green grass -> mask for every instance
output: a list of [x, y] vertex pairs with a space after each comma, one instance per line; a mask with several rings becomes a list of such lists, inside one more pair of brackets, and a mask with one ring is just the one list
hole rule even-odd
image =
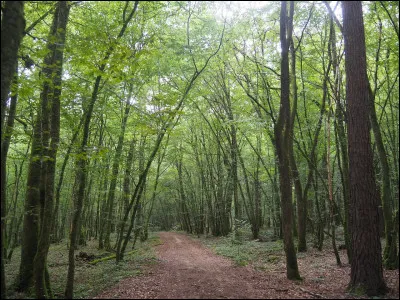
[[242, 230], [237, 238], [233, 239], [231, 234], [226, 237], [213, 238], [215, 237], [207, 238], [202, 237], [201, 240], [203, 244], [212, 249], [217, 254], [232, 259], [237, 266], [244, 266], [250, 263], [254, 265], [256, 268], [265, 269], [267, 264], [275, 263], [279, 262], [284, 254], [282, 240], [262, 242], [251, 240], [249, 232]]
[[[74, 299], [90, 298], [96, 295], [104, 289], [109, 287], [123, 279], [129, 277], [141, 275], [143, 266], [156, 263], [157, 261], [153, 246], [160, 244], [160, 238], [154, 234], [150, 234], [148, 240], [143, 243], [137, 242], [135, 250], [127, 249], [128, 251], [125, 255], [124, 260], [117, 265], [114, 259], [107, 259], [113, 254], [104, 250], [97, 249], [98, 241], [96, 240], [89, 241], [86, 246], [80, 248], [75, 252], [76, 256], [80, 251], [100, 257], [94, 265], [86, 261], [76, 260], [75, 269]], [[66, 241], [56, 244], [51, 244], [48, 257], [48, 265], [51, 281], [52, 290], [55, 298], [63, 298], [66, 283], [68, 267], [68, 251]], [[8, 290], [7, 298], [16, 299], [25, 299], [34, 298], [34, 295], [30, 295], [15, 293], [12, 286], [18, 274], [20, 259], [20, 249], [15, 249], [12, 260], [5, 265], [6, 278]]]

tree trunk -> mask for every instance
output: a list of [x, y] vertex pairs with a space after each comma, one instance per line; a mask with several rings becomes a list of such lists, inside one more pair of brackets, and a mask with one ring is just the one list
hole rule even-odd
[[37, 121], [42, 123], [41, 133], [42, 137], [41, 143], [43, 148], [41, 160], [42, 166], [41, 172], [40, 213], [40, 217], [39, 237], [33, 270], [35, 282], [36, 298], [52, 298], [51, 291], [49, 296], [48, 291], [49, 284], [46, 280], [45, 275], [47, 267], [46, 264], [48, 251], [50, 243], [50, 234], [53, 221], [54, 183], [56, 164], [56, 157], [58, 148], [60, 127], [60, 102], [62, 74], [63, 55], [68, 18], [70, 7], [68, 3], [64, 1], [59, 1], [56, 8], [49, 38], [50, 43], [48, 44], [49, 54], [45, 59], [43, 73], [46, 78], [41, 96], [42, 110], [42, 119]]
[[54, 221], [52, 227], [52, 236], [51, 238], [52, 242], [56, 242], [60, 240], [61, 240], [61, 238], [58, 234], [58, 227], [59, 222], [58, 221], [59, 209], [60, 197], [61, 189], [65, 173], [65, 170], [71, 153], [72, 149], [81, 127], [84, 119], [84, 117], [82, 117], [79, 124], [74, 133], [71, 140], [64, 158], [60, 172], [59, 179], [56, 188], [55, 198], [54, 217]]
[[[7, 251], [10, 247], [12, 236], [12, 232], [14, 220], [15, 217], [12, 218], [11, 227], [8, 236], [6, 229], [6, 217], [10, 212], [7, 208], [6, 177], [7, 179], [6, 172], [7, 167], [6, 164], [7, 156], [14, 126], [15, 115], [18, 96], [17, 95], [17, 91], [16, 89], [11, 97], [11, 101], [9, 110], [9, 114], [7, 118], [6, 127], [4, 128], [5, 132], [2, 131], [1, 142], [1, 271], [2, 297], [5, 296], [3, 293], [6, 287], [5, 283], [4, 264], [4, 260], [7, 256]], [[15, 184], [15, 191], [16, 197], [14, 197], [14, 208], [15, 208], [17, 201], [18, 189], [18, 185], [21, 174], [20, 172]], [[15, 84], [18, 84], [18, 75], [17, 70], [14, 77]], [[16, 212], [14, 209], [14, 217]]]
[[368, 83], [369, 100], [370, 110], [370, 121], [375, 140], [381, 167], [382, 179], [382, 203], [385, 227], [385, 238], [386, 242], [383, 257], [384, 266], [388, 269], [394, 269], [398, 268], [398, 262], [396, 262], [397, 254], [396, 236], [393, 235], [394, 230], [393, 219], [394, 215], [393, 212], [391, 190], [390, 169], [386, 152], [375, 108], [375, 92], [377, 91], [378, 81], [378, 75], [379, 57], [382, 38], [382, 23], [378, 14], [379, 24], [379, 34], [378, 47], [375, 59], [374, 86], [374, 92], [372, 89], [370, 84]]
[[[89, 134], [89, 127], [93, 111], [94, 105], [97, 99], [100, 83], [102, 76], [98, 75], [96, 78], [91, 98], [85, 116], [82, 141], [79, 152], [81, 155], [77, 160], [76, 166], [77, 170], [76, 177], [76, 185], [77, 187], [74, 191], [74, 214], [71, 226], [70, 237], [69, 260], [69, 264], [65, 294], [65, 298], [72, 299], [73, 297], [74, 276], [75, 270], [75, 261], [74, 254], [77, 237], [80, 229], [79, 227], [82, 209], [84, 194], [86, 183], [88, 159], [87, 150], [87, 146]], [[136, 11], [138, 5], [138, 1], [135, 1], [134, 5], [128, 17], [125, 20], [125, 9], [124, 12], [124, 21], [122, 27], [117, 37], [117, 40], [121, 38], [126, 30], [128, 24]], [[112, 44], [108, 49], [103, 60], [102, 64], [99, 68], [100, 73], [104, 71], [107, 63], [114, 49]]]
[[105, 249], [111, 249], [110, 238], [110, 234], [111, 234], [114, 205], [115, 192], [119, 170], [120, 161], [125, 134], [126, 125], [129, 114], [130, 108], [131, 106], [129, 102], [132, 94], [133, 86], [134, 85], [130, 85], [130, 90], [127, 97], [125, 110], [123, 118], [121, 125], [121, 131], [119, 136], [114, 158], [112, 166], [112, 170], [111, 179], [108, 196], [107, 203], [107, 211], [105, 229], [106, 230], [105, 235]]
[[[281, 54], [281, 102], [278, 120], [275, 129], [275, 136], [280, 179], [280, 190], [281, 198], [282, 216], [285, 220], [283, 226], [284, 246], [286, 257], [287, 278], [293, 280], [300, 279], [297, 262], [297, 258], [292, 235], [293, 229], [293, 216], [292, 189], [290, 169], [290, 140], [290, 107], [289, 94], [290, 90], [289, 71], [289, 58], [288, 60], [289, 41], [292, 33], [291, 28], [293, 13], [293, 2], [291, 2], [290, 9], [290, 18], [287, 17], [287, 5], [286, 1], [281, 1], [280, 28]], [[287, 21], [289, 24], [288, 28], [286, 27]]]
[[17, 57], [18, 51], [23, 35], [25, 27], [24, 10], [24, 1], [9, 1], [4, 3], [4, 9], [2, 12], [1, 37], [1, 135], [3, 140], [3, 127], [5, 118], [5, 114], [11, 83], [13, 79], [17, 64]]
[[[5, 138], [4, 134], [5, 114], [7, 106], [7, 102], [11, 85], [17, 65], [17, 56], [19, 47], [22, 39], [25, 26], [24, 11], [24, 1], [7, 1], [4, 5], [4, 10], [2, 11], [1, 34], [1, 121], [1, 143], [3, 148], [3, 142]], [[4, 267], [5, 248], [4, 243], [6, 238], [5, 234], [6, 218], [6, 167], [7, 151], [1, 150], [1, 197], [1, 255], [1, 298], [5, 298], [6, 287], [6, 283]], [[11, 107], [10, 110], [9, 121], [15, 117], [11, 117]]]
[[336, 103], [335, 116], [335, 132], [338, 160], [338, 165], [341, 177], [343, 199], [344, 215], [344, 234], [347, 257], [348, 257], [348, 262], [351, 263], [351, 247], [348, 222], [349, 214], [349, 167], [346, 137], [344, 114], [344, 108], [341, 102], [342, 97], [341, 92], [341, 79], [339, 63], [337, 56], [336, 43], [336, 36], [335, 27], [333, 23], [333, 17], [331, 13], [330, 18], [330, 57], [332, 64], [334, 75], [333, 95]]
[[370, 136], [368, 84], [367, 80], [365, 39], [361, 1], [348, 2], [343, 1], [343, 23], [345, 47], [346, 87], [346, 92], [348, 119], [348, 142], [350, 174], [350, 229], [352, 240], [351, 278], [349, 285], [350, 290], [360, 290], [370, 296], [380, 295], [387, 292], [387, 287], [383, 277], [383, 273], [379, 229], [379, 215], [378, 210], [379, 202], [373, 165], [373, 159]]
[[[332, 234], [332, 245], [336, 260], [338, 266], [341, 266], [341, 262], [340, 258], [336, 244], [336, 233], [335, 228], [336, 226], [334, 216], [334, 207], [333, 190], [332, 173], [331, 169], [330, 152], [331, 127], [330, 118], [331, 113], [332, 112], [328, 111], [327, 122], [326, 126], [327, 134], [327, 150], [326, 154], [327, 160], [326, 158], [328, 189], [328, 194], [330, 213], [330, 222]], [[328, 107], [330, 107], [330, 101], [328, 101]]]
[[38, 108], [38, 112], [33, 130], [32, 145], [28, 169], [27, 182], [27, 188], [24, 209], [24, 217], [22, 234], [21, 255], [21, 260], [18, 279], [17, 288], [18, 291], [24, 292], [28, 290], [32, 283], [33, 269], [33, 261], [37, 251], [39, 220], [39, 206], [40, 194], [39, 190], [40, 186], [42, 149], [41, 142], [41, 128], [42, 110]]
[[307, 209], [306, 200], [303, 196], [302, 184], [301, 183], [300, 176], [294, 154], [293, 144], [294, 136], [294, 122], [296, 117], [298, 97], [297, 89], [296, 70], [296, 51], [294, 47], [293, 38], [290, 38], [291, 70], [292, 91], [293, 99], [293, 104], [290, 119], [290, 139], [289, 143], [290, 143], [289, 157], [290, 161], [291, 175], [294, 182], [297, 205], [298, 243], [298, 251], [303, 252], [307, 251], [306, 232], [306, 227]]

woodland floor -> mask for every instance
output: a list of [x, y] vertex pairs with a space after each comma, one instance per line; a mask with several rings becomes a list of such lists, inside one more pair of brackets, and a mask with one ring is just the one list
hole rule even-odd
[[[128, 278], [121, 281], [116, 285], [100, 293], [96, 298], [176, 298], [235, 298], [239, 299], [248, 298], [318, 298], [341, 299], [363, 298], [358, 296], [346, 293], [346, 286], [349, 281], [350, 266], [345, 264], [341, 267], [336, 266], [335, 257], [331, 251], [318, 251], [312, 248], [304, 255], [298, 257], [299, 270], [303, 281], [291, 281], [286, 279], [286, 275], [283, 251], [274, 255], [275, 259], [271, 261], [270, 265], [260, 270], [252, 264], [245, 266], [239, 266], [229, 259], [218, 255], [203, 245], [201, 241], [183, 234], [172, 232], [159, 232], [162, 243], [155, 247], [159, 262], [146, 268], [142, 275]], [[399, 298], [399, 271], [385, 271], [384, 277], [391, 290], [384, 298]], [[342, 261], [345, 261], [345, 252], [341, 251]]]

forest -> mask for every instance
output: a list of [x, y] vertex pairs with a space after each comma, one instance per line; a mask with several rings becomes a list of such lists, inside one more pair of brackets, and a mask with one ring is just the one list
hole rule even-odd
[[[75, 298], [77, 254], [88, 242], [108, 254], [107, 260], [119, 266], [126, 264], [134, 247], [149, 240], [154, 233], [168, 231], [184, 232], [194, 237], [228, 238], [233, 242], [279, 240], [284, 255], [285, 275], [289, 281], [302, 281], [297, 259], [313, 250], [328, 247], [338, 266], [348, 264], [351, 271], [346, 279], [348, 291], [372, 297], [388, 294], [389, 289], [383, 272], [396, 269], [398, 286], [399, 246], [399, 7], [398, 1], [232, 1], [1, 1], [1, 298], [11, 297], [15, 291], [36, 298]], [[66, 259], [62, 294], [54, 295], [54, 276], [48, 258], [54, 245], [64, 245], [62, 254]]]

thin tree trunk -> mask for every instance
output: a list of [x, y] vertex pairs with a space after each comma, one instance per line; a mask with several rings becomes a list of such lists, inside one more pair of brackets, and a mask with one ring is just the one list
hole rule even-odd
[[[328, 182], [328, 190], [329, 190], [328, 194], [330, 210], [330, 220], [332, 235], [331, 240], [332, 238], [332, 245], [333, 249], [336, 259], [337, 265], [341, 266], [341, 262], [340, 258], [336, 244], [335, 226], [334, 211], [333, 186], [332, 179], [332, 175], [330, 157], [330, 144], [331, 132], [330, 125], [331, 127], [330, 118], [330, 111], [328, 111], [327, 122], [326, 126], [327, 132], [327, 148], [326, 159]], [[330, 102], [328, 106], [330, 107]]]
[[341, 83], [339, 62], [338, 62], [336, 46], [336, 35], [333, 17], [332, 13], [330, 16], [330, 58], [332, 62], [334, 77], [333, 95], [336, 102], [335, 119], [335, 126], [337, 139], [337, 143], [339, 163], [339, 167], [341, 178], [343, 195], [344, 217], [344, 234], [346, 250], [349, 263], [351, 262], [351, 247], [348, 222], [349, 214], [349, 165], [347, 147], [346, 136], [344, 122], [344, 108], [341, 102]]
[[151, 199], [149, 211], [147, 213], [146, 219], [144, 222], [144, 227], [142, 231], [141, 241], [143, 242], [143, 241], [147, 240], [148, 236], [148, 230], [149, 222], [153, 209], [156, 197], [156, 193], [159, 181], [159, 177], [161, 176], [161, 172], [160, 171], [161, 165], [166, 154], [166, 151], [169, 139], [169, 134], [167, 138], [166, 144], [162, 153], [158, 155], [157, 167], [154, 185], [152, 194]]
[[74, 144], [84, 120], [84, 115], [80, 120], [80, 122], [73, 135], [64, 158], [60, 172], [59, 179], [56, 188], [55, 198], [54, 217], [54, 221], [52, 227], [52, 241], [55, 242], [59, 241], [61, 239], [58, 235], [58, 221], [59, 209], [60, 197], [61, 189], [65, 173], [65, 171], [72, 149]]
[[108, 196], [107, 203], [107, 208], [105, 240], [105, 249], [111, 249], [110, 238], [112, 224], [114, 205], [115, 192], [117, 180], [119, 169], [120, 161], [125, 134], [126, 125], [129, 114], [130, 108], [131, 106], [129, 102], [132, 94], [133, 86], [131, 84], [126, 103], [123, 119], [121, 125], [121, 131], [119, 136], [114, 158], [112, 166], [112, 170], [111, 179]]
[[[74, 214], [71, 226], [70, 237], [69, 262], [65, 296], [68, 300], [73, 298], [73, 292], [75, 268], [75, 259], [74, 254], [76, 242], [79, 231], [79, 227], [84, 197], [84, 192], [86, 184], [87, 170], [88, 159], [86, 150], [89, 134], [89, 126], [91, 121], [94, 105], [97, 99], [98, 95], [100, 82], [103, 76], [99, 74], [96, 78], [90, 102], [87, 109], [85, 117], [82, 141], [79, 153], [82, 154], [77, 160], [76, 169], [77, 167], [76, 182], [77, 189], [74, 190]], [[138, 6], [138, 1], [135, 1], [134, 6], [129, 15], [124, 21], [121, 29], [117, 37], [117, 41], [122, 37]], [[113, 45], [108, 48], [108, 49], [99, 70], [102, 73], [105, 69], [108, 61], [114, 49]], [[125, 18], [125, 9], [124, 11], [124, 16]]]
[[383, 264], [388, 269], [394, 269], [398, 268], [397, 253], [396, 236], [393, 235], [394, 231], [393, 216], [394, 218], [392, 203], [391, 190], [390, 169], [386, 152], [375, 108], [375, 93], [377, 89], [378, 81], [378, 75], [379, 57], [382, 38], [382, 23], [377, 13], [379, 21], [379, 34], [378, 47], [375, 60], [374, 85], [374, 92], [371, 87], [368, 81], [369, 102], [370, 110], [370, 121], [375, 140], [381, 167], [382, 179], [382, 202], [385, 226], [385, 238], [386, 242], [383, 257]]
[[297, 89], [296, 70], [296, 51], [294, 47], [293, 38], [290, 38], [291, 70], [292, 91], [293, 99], [293, 104], [290, 119], [290, 130], [290, 150], [289, 154], [291, 173], [294, 182], [296, 198], [297, 202], [297, 213], [298, 235], [298, 251], [303, 252], [307, 251], [306, 233], [306, 229], [307, 207], [306, 202], [303, 196], [302, 186], [299, 173], [296, 162], [294, 154], [293, 146], [294, 134], [294, 122], [296, 117], [298, 97]]
[[[290, 145], [290, 111], [289, 90], [290, 86], [289, 75], [289, 61], [288, 59], [289, 41], [291, 37], [291, 27], [294, 7], [292, 1], [290, 7], [290, 18], [287, 17], [287, 5], [286, 1], [281, 1], [280, 28], [281, 54], [281, 103], [278, 120], [275, 129], [275, 136], [280, 179], [280, 187], [282, 215], [285, 219], [283, 223], [283, 228], [284, 246], [286, 257], [287, 278], [293, 280], [300, 279], [297, 262], [297, 258], [292, 235], [293, 229], [293, 216], [291, 178], [290, 173], [290, 161], [289, 157], [290, 151], [289, 147]], [[286, 27], [287, 21], [289, 24], [288, 28]]]

